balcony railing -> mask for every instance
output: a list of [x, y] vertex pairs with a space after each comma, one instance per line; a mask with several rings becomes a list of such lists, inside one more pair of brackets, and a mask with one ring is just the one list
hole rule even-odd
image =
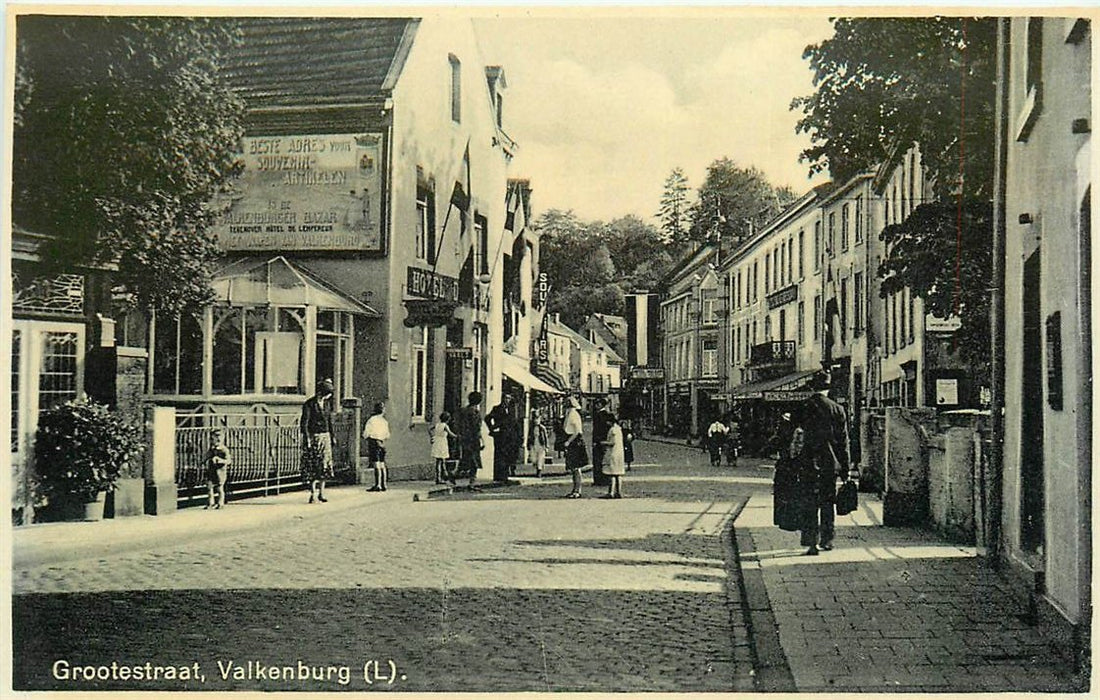
[[774, 365], [793, 364], [795, 360], [796, 350], [795, 341], [771, 341], [755, 345], [751, 348], [750, 359], [750, 366], [757, 367]]

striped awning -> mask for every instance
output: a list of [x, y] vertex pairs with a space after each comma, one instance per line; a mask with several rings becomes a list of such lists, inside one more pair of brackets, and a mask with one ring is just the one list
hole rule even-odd
[[567, 381], [563, 378], [548, 365], [536, 363], [532, 365], [532, 373], [537, 377], [552, 386], [560, 392], [565, 393], [569, 392], [569, 386]]
[[794, 373], [775, 378], [744, 384], [734, 388], [730, 394], [730, 398], [734, 401], [760, 400], [769, 401], [795, 401], [807, 398], [812, 392], [798, 390], [803, 389], [817, 370], [809, 370]]

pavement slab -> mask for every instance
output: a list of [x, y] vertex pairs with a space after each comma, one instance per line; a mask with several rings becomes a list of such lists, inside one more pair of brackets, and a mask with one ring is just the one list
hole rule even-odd
[[796, 534], [772, 526], [771, 493], [755, 492], [735, 523], [738, 550], [746, 584], [753, 587], [755, 604], [748, 606], [753, 637], [766, 651], [759, 663], [770, 672], [758, 675], [760, 690], [799, 692], [1084, 692], [1088, 685], [1025, 618], [1026, 609], [1005, 580], [973, 548], [944, 540], [928, 530], [882, 527], [880, 500], [861, 493], [861, 508], [850, 516], [837, 517], [836, 549], [811, 557], [804, 556]]

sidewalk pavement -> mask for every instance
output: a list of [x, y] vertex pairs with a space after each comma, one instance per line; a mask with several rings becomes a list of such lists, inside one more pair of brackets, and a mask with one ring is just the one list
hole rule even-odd
[[882, 527], [881, 500], [860, 493], [860, 507], [853, 515], [838, 517], [835, 550], [804, 557], [798, 533], [783, 531], [773, 525], [772, 496], [761, 492], [752, 497], [734, 525], [757, 664], [757, 690], [794, 692], [1007, 691], [1085, 692], [1088, 678], [1074, 677], [1072, 668], [1026, 620], [1026, 605], [1013, 596], [1009, 585], [974, 548], [953, 544], [924, 529]]

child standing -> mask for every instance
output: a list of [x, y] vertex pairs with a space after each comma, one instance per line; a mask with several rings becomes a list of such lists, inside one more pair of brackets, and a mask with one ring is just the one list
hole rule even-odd
[[208, 451], [206, 459], [206, 479], [208, 491], [208, 501], [204, 509], [221, 509], [225, 503], [225, 485], [227, 477], [227, 468], [232, 462], [230, 451], [224, 443], [222, 430], [216, 428], [212, 433], [212, 444]]
[[374, 492], [387, 491], [387, 478], [385, 441], [390, 438], [390, 428], [387, 420], [384, 415], [385, 407], [384, 402], [377, 402], [374, 407], [371, 417], [367, 420], [363, 430], [363, 437], [367, 440], [368, 460], [374, 469], [375, 477], [375, 485], [368, 490]]
[[628, 420], [623, 422], [623, 440], [624, 450], [625, 470], [629, 473], [634, 457], [634, 451], [633, 447], [634, 439], [634, 435], [633, 422]]
[[451, 417], [448, 411], [442, 411], [439, 416], [439, 420], [431, 429], [429, 433], [431, 442], [431, 454], [435, 461], [436, 476], [435, 483], [441, 484], [448, 480], [454, 483], [454, 475], [447, 473], [446, 463], [450, 458], [450, 450], [449, 439], [458, 437], [449, 426]]
[[536, 472], [536, 477], [541, 478], [543, 469], [545, 465], [546, 456], [549, 446], [549, 435], [546, 427], [542, 421], [542, 416], [540, 412], [536, 411], [533, 416], [533, 422], [530, 433], [528, 444], [529, 449], [532, 451], [531, 456]]
[[623, 430], [617, 416], [612, 414], [608, 417], [609, 427], [606, 441], [604, 443], [605, 449], [603, 457], [604, 461], [603, 474], [609, 478], [609, 492], [601, 498], [614, 499], [622, 499], [621, 483], [622, 477], [625, 473], [625, 463]]

